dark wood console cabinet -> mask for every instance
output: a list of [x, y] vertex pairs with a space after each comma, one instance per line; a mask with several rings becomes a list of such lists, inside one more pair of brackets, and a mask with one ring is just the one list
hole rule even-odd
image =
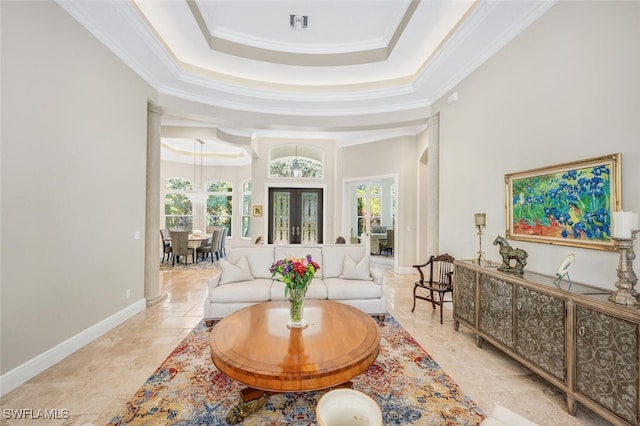
[[568, 411], [575, 415], [578, 401], [614, 424], [640, 426], [640, 309], [619, 305], [607, 300], [611, 291], [573, 282], [569, 290], [566, 279], [557, 288], [552, 277], [529, 272], [521, 276], [497, 271], [497, 267], [480, 266], [471, 262], [456, 260], [454, 266], [453, 313], [455, 330], [461, 323], [474, 331], [479, 347], [486, 340], [567, 394]]

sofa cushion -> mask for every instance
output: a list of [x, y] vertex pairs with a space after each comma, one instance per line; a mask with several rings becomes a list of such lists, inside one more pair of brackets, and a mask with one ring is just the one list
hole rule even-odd
[[251, 273], [247, 259], [244, 257], [239, 258], [235, 264], [228, 261], [222, 258], [219, 261], [219, 265], [221, 270], [220, 285], [225, 284], [253, 280], [254, 278]]
[[343, 268], [342, 274], [338, 277], [342, 279], [355, 280], [371, 280], [370, 273], [370, 267], [369, 256], [364, 256], [357, 264], [354, 259], [347, 255], [344, 259]]
[[[327, 290], [325, 285], [321, 278], [314, 278], [311, 282], [308, 288], [306, 293], [305, 298], [312, 299], [327, 299]], [[271, 288], [271, 301], [277, 301], [286, 300], [284, 293], [285, 284], [280, 281], [274, 281]]]
[[357, 264], [366, 254], [364, 245], [352, 245], [336, 244], [334, 245], [326, 245], [322, 247], [322, 252], [324, 267], [321, 271], [323, 278], [338, 278], [343, 272], [344, 259], [346, 255], [350, 256]]
[[240, 302], [253, 303], [257, 303], [269, 301], [272, 279], [253, 279], [253, 280], [241, 282], [236, 282], [231, 285], [221, 285], [210, 290], [209, 299], [215, 303], [235, 303]]
[[231, 263], [235, 263], [243, 256], [247, 258], [251, 275], [256, 278], [271, 278], [270, 268], [274, 261], [274, 247], [266, 245], [257, 245], [253, 246], [249, 246], [229, 248], [227, 251], [227, 258]]
[[357, 280], [349, 280], [337, 278], [328, 278], [323, 280], [327, 288], [327, 295], [330, 300], [366, 299], [370, 299], [381, 298], [383, 294], [383, 287], [373, 281]]

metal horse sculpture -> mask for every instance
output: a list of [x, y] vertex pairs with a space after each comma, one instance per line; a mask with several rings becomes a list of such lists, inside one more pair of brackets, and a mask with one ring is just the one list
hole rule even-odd
[[[493, 245], [500, 245], [500, 249], [499, 252], [502, 257], [503, 263], [498, 269], [499, 271], [512, 272], [521, 275], [524, 273], [524, 267], [527, 263], [526, 258], [527, 260], [528, 255], [526, 251], [518, 248], [515, 249], [511, 248], [507, 240], [500, 236], [499, 236], [494, 240]], [[513, 258], [515, 261], [514, 267], [510, 266], [510, 262]]]

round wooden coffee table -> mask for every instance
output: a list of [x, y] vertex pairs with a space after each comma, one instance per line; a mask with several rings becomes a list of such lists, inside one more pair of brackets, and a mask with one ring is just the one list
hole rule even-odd
[[263, 405], [270, 393], [312, 391], [345, 385], [350, 386], [349, 380], [365, 371], [378, 356], [381, 331], [375, 320], [365, 313], [345, 304], [324, 300], [305, 300], [304, 317], [309, 326], [303, 329], [289, 329], [286, 324], [289, 317], [288, 302], [269, 302], [253, 305], [231, 314], [214, 326], [210, 338], [212, 360], [218, 369], [231, 378], [247, 385], [248, 389], [242, 390], [240, 403], [229, 412], [226, 421], [236, 423]]

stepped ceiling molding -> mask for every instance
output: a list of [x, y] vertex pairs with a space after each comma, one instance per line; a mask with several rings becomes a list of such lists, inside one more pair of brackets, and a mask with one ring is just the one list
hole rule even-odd
[[[416, 134], [425, 128], [431, 104], [449, 92], [459, 82], [550, 8], [556, 1], [498, 0], [316, 0], [300, 1], [244, 0], [119, 0], [112, 1], [57, 0], [63, 8], [159, 93], [158, 101], [163, 110], [162, 124], [186, 139], [198, 137], [213, 144], [223, 142], [240, 147], [250, 146], [252, 137], [333, 140], [340, 146], [371, 142], [397, 136]], [[292, 28], [292, 16], [307, 17], [307, 29]], [[168, 138], [162, 142], [178, 157], [184, 146], [175, 145]], [[220, 147], [210, 150], [222, 152], [227, 159], [234, 156]]]

